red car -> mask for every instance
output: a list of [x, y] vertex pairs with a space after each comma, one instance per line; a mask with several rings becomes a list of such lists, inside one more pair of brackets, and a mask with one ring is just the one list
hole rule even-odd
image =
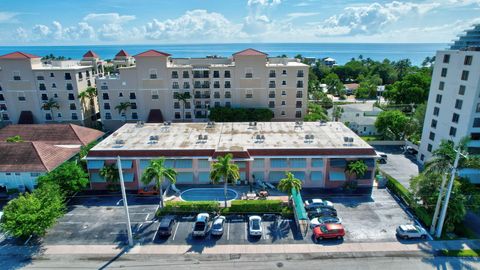
[[313, 230], [313, 234], [315, 241], [321, 240], [325, 238], [334, 238], [341, 239], [345, 236], [345, 231], [343, 225], [341, 224], [327, 223], [329, 224], [322, 224], [318, 226], [316, 226]]

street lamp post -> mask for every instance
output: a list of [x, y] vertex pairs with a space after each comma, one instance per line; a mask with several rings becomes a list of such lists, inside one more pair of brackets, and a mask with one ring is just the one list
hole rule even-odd
[[130, 248], [131, 247], [133, 247], [134, 243], [133, 244], [133, 239], [131, 225], [129, 214], [128, 206], [125, 188], [124, 183], [123, 175], [120, 157], [118, 155], [117, 157], [117, 165], [119, 173], [120, 183], [124, 207], [126, 218], [127, 224], [126, 222], [127, 228], [128, 240]]

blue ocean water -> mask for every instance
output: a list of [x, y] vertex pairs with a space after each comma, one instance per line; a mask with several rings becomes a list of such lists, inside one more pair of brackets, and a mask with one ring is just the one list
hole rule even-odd
[[398, 60], [408, 58], [415, 65], [420, 65], [423, 60], [428, 56], [433, 56], [437, 50], [445, 49], [448, 45], [439, 43], [396, 43], [392, 44], [376, 43], [237, 43], [233, 44], [200, 44], [158, 45], [93, 45], [71, 46], [0, 46], [0, 55], [16, 51], [22, 51], [36, 55], [43, 56], [51, 53], [57, 56], [63, 56], [78, 60], [88, 50], [92, 50], [99, 54], [102, 59], [111, 59], [121, 48], [133, 55], [151, 49], [157, 50], [169, 53], [174, 57], [204, 57], [208, 55], [230, 56], [235, 52], [248, 48], [253, 48], [267, 53], [271, 56], [278, 56], [283, 54], [292, 57], [298, 54], [308, 57], [314, 57], [318, 58], [329, 57], [336, 59], [338, 64], [343, 64], [349, 61], [353, 57], [357, 57], [361, 54], [364, 58], [368, 57], [375, 60], [382, 60], [386, 58], [393, 60]]

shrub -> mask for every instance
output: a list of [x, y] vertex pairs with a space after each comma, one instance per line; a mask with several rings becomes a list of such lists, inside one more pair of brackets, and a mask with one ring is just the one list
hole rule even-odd
[[286, 206], [284, 207], [283, 207], [281, 211], [281, 215], [285, 218], [294, 218], [294, 213], [292, 208], [287, 206]]
[[230, 213], [281, 213], [282, 209], [282, 200], [236, 200], [231, 202], [231, 206], [229, 210]]
[[209, 213], [211, 212], [215, 212], [219, 211], [219, 206], [218, 202], [214, 201], [209, 201], [189, 202], [180, 201], [176, 202], [166, 202], [164, 208], [159, 209], [156, 215], [163, 215], [168, 213], [185, 214], [205, 212]]

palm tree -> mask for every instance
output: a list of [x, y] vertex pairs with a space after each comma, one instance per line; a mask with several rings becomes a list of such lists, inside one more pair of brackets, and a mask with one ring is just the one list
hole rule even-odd
[[211, 168], [210, 177], [215, 184], [216, 184], [222, 181], [224, 182], [224, 197], [225, 207], [227, 207], [227, 184], [230, 180], [234, 185], [240, 177], [239, 172], [239, 168], [236, 164], [232, 163], [233, 155], [229, 153], [224, 156], [219, 156], [217, 162], [212, 163]]
[[46, 101], [43, 103], [41, 108], [44, 110], [49, 110], [51, 114], [52, 120], [53, 122], [54, 118], [53, 113], [53, 109], [57, 109], [57, 111], [60, 107], [58, 103], [55, 99], [51, 98], [47, 101]]
[[[434, 174], [438, 173], [442, 174], [446, 173], [450, 173], [452, 167], [456, 156], [455, 148], [462, 150], [466, 149], [468, 143], [470, 139], [469, 137], [463, 137], [455, 146], [453, 142], [446, 140], [442, 140], [438, 148], [433, 151], [432, 159], [425, 163], [425, 174]], [[460, 168], [463, 164], [468, 163], [465, 158], [461, 157], [460, 162]]]
[[185, 119], [185, 105], [187, 101], [187, 100], [191, 99], [191, 96], [189, 92], [184, 92], [186, 93], [175, 93], [174, 98], [175, 99], [176, 99], [180, 102], [182, 102], [182, 117], [184, 121]]
[[100, 176], [104, 177], [108, 184], [110, 189], [116, 189], [120, 178], [119, 173], [119, 171], [116, 165], [117, 164], [111, 164], [109, 165], [105, 165], [99, 172]]
[[286, 172], [286, 178], [281, 179], [278, 185], [279, 190], [287, 193], [289, 198], [289, 202], [290, 204], [292, 195], [292, 190], [294, 189], [298, 192], [301, 190], [302, 186], [302, 181], [294, 177], [294, 175], [290, 172]]
[[355, 160], [357, 161], [352, 161], [348, 163], [346, 170], [346, 172], [352, 175], [355, 175], [357, 178], [360, 177], [364, 176], [368, 169], [368, 167], [363, 160]]
[[89, 100], [89, 108], [91, 114], [93, 112], [95, 122], [96, 118], [94, 107], [94, 100], [97, 95], [97, 89], [93, 87], [88, 87], [87, 89], [79, 94], [78, 97], [84, 104], [87, 99]]
[[131, 106], [131, 103], [129, 102], [121, 102], [120, 104], [115, 107], [115, 109], [117, 109], [119, 114], [125, 113], [124, 119], [126, 123], [127, 119], [126, 112]]
[[149, 165], [145, 170], [141, 178], [142, 184], [148, 185], [153, 179], [160, 193], [160, 206], [162, 209], [164, 205], [163, 198], [163, 194], [162, 185], [166, 179], [172, 184], [175, 184], [177, 172], [174, 169], [165, 167], [165, 158], [159, 158], [161, 159], [152, 160]]

